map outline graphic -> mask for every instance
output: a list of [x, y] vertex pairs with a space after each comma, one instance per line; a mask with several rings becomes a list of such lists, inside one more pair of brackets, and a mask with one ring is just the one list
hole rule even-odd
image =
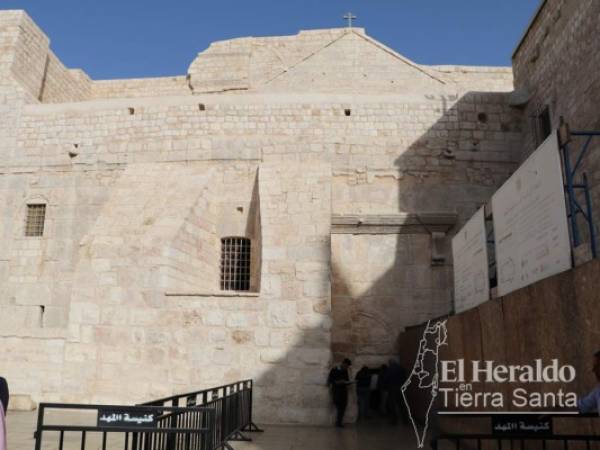
[[[439, 382], [439, 352], [440, 346], [447, 345], [447, 320], [441, 320], [432, 325], [430, 320], [428, 321], [419, 344], [419, 348], [412, 371], [402, 387], [402, 396], [406, 406], [408, 414], [417, 438], [417, 444], [418, 448], [423, 448], [429, 425], [429, 418], [431, 410], [438, 394]], [[414, 417], [407, 397], [406, 392], [413, 382], [418, 382], [418, 389], [430, 389], [430, 399], [425, 416], [425, 423], [422, 430], [419, 430], [419, 426]], [[428, 353], [432, 353], [434, 357], [434, 372], [432, 375], [424, 366], [426, 357]], [[434, 341], [435, 349], [428, 348], [428, 334], [434, 335]], [[428, 377], [432, 377], [430, 384], [423, 384]]]

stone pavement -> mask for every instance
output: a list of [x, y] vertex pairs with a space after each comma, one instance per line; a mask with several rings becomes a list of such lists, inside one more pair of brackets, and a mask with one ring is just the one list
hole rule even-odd
[[[360, 450], [411, 450], [416, 448], [414, 435], [411, 428], [404, 426], [393, 427], [385, 423], [373, 421], [361, 426], [348, 426], [342, 430], [331, 427], [281, 426], [265, 426], [265, 433], [252, 433], [253, 442], [232, 442], [234, 450]], [[8, 450], [34, 450], [33, 434], [37, 418], [36, 411], [30, 412], [16, 412], [10, 411], [7, 418], [8, 436]], [[77, 447], [67, 440], [65, 442], [65, 449]], [[121, 450], [117, 444], [108, 447]], [[96, 446], [92, 445], [87, 448], [96, 450]], [[53, 448], [48, 441], [47, 449]]]

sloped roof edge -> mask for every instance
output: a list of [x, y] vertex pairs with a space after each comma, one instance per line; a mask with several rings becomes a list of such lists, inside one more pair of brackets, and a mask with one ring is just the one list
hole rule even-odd
[[305, 57], [301, 59], [273, 77], [263, 83], [262, 86], [267, 85], [287, 73], [291, 70], [337, 42], [349, 34], [352, 33], [358, 36], [383, 51], [387, 53], [432, 79], [442, 84], [446, 84], [445, 81], [437, 77], [421, 66], [417, 64], [376, 40], [366, 34], [363, 29], [356, 30], [352, 28], [340, 29], [342, 31], [339, 36]]

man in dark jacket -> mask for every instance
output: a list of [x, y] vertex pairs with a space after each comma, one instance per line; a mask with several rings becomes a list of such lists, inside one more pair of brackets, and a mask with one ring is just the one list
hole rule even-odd
[[371, 371], [367, 366], [363, 366], [358, 372], [355, 377], [358, 407], [358, 419], [366, 419], [369, 415], [370, 400], [371, 380]]
[[330, 386], [333, 401], [337, 411], [336, 424], [337, 427], [343, 427], [343, 419], [347, 405], [348, 395], [347, 387], [350, 382], [348, 370], [351, 365], [351, 361], [347, 358], [343, 360], [342, 364], [332, 368], [329, 374], [327, 382], [328, 386]]
[[1, 377], [0, 378], [0, 403], [2, 404], [5, 414], [6, 414], [8, 408], [9, 398], [9, 391], [7, 382], [5, 378]]
[[388, 409], [391, 415], [391, 422], [396, 425], [401, 414], [404, 423], [407, 424], [409, 423], [408, 415], [402, 397], [402, 387], [407, 379], [406, 372], [404, 368], [400, 365], [398, 361], [392, 359], [389, 362], [388, 377], [389, 375], [389, 384]]

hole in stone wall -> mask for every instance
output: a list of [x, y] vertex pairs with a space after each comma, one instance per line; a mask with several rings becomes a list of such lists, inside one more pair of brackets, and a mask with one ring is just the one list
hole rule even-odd
[[351, 109], [346, 109], [344, 110], [345, 116], [351, 116]]
[[199, 106], [199, 110], [201, 111], [205, 111], [206, 109], [205, 105], [201, 103], [202, 104], [197, 105]]
[[78, 143], [74, 143], [73, 145], [73, 149], [68, 152], [68, 154], [70, 158], [74, 158], [78, 156], [79, 152], [76, 150], [79, 148], [79, 144]]
[[452, 149], [446, 149], [442, 152], [442, 156], [447, 159], [454, 159], [455, 157], [455, 155]]
[[487, 123], [488, 121], [488, 117], [486, 113], [479, 113], [478, 116], [478, 121], [481, 123]]
[[134, 115], [135, 113], [135, 108], [131, 107], [129, 107], [128, 110], [130, 115]]

